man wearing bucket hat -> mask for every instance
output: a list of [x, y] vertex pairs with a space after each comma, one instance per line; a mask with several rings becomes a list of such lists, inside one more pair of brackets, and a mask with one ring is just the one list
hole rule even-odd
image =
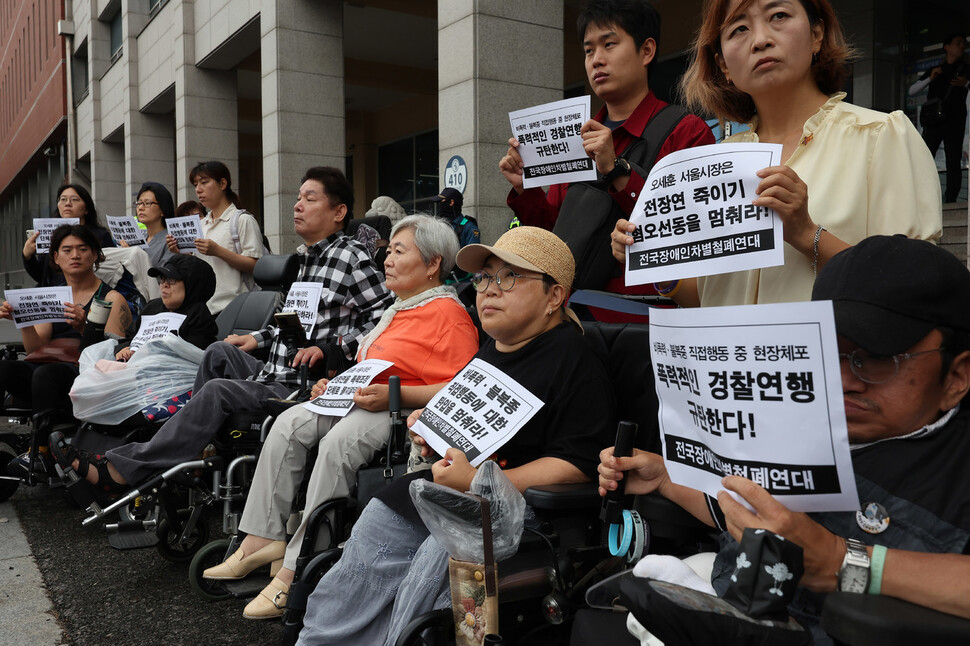
[[[695, 490], [670, 483], [659, 456], [640, 452], [629, 458], [614, 458], [610, 448], [601, 452], [600, 493], [613, 488], [626, 471], [627, 493], [660, 492], [708, 523], [728, 531], [734, 541], [724, 534], [713, 572], [713, 587], [722, 593], [734, 568], [737, 543], [745, 527], [767, 528], [803, 547], [805, 570], [800, 589], [789, 609], [802, 625], [817, 624], [822, 599], [816, 594], [837, 590], [889, 595], [942, 611], [970, 617], [970, 559], [965, 555], [970, 549], [970, 481], [964, 471], [970, 452], [970, 406], [963, 401], [970, 389], [970, 272], [954, 256], [930, 243], [898, 236], [873, 236], [835, 256], [818, 275], [812, 300], [832, 300], [839, 343], [845, 412], [860, 504], [860, 512], [792, 513], [754, 482], [738, 476], [725, 477], [723, 485], [749, 502], [753, 513], [722, 491], [716, 501]], [[816, 629], [816, 643], [831, 643]]]
[[[520, 492], [534, 485], [588, 481], [595, 476], [597, 451], [608, 444], [615, 425], [615, 404], [609, 377], [601, 359], [590, 350], [571, 311], [565, 305], [574, 274], [574, 261], [568, 247], [550, 231], [532, 227], [521, 227], [508, 231], [492, 246], [472, 244], [459, 251], [457, 265], [474, 275], [478, 309], [484, 331], [490, 336], [476, 356], [514, 379], [544, 403], [537, 412], [493, 457]], [[365, 508], [337, 563], [322, 579], [309, 599], [300, 644], [392, 644], [408, 621], [421, 612], [450, 605], [446, 554], [430, 535], [408, 496], [410, 482], [421, 477], [463, 492], [467, 490], [475, 471], [462, 451], [451, 449], [429, 469], [408, 475], [385, 488]], [[430, 452], [420, 437], [413, 440]]]

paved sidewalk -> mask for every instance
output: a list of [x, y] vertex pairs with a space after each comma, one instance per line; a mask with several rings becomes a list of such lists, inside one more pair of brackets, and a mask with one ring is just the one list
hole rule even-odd
[[63, 630], [56, 620], [48, 594], [14, 508], [8, 501], [0, 504], [0, 637], [0, 641], [16, 635], [12, 643], [29, 644], [34, 646], [59, 645], [69, 643]]

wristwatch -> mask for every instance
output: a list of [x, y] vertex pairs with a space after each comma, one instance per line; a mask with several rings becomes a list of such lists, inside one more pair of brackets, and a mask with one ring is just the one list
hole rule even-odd
[[870, 559], [865, 544], [855, 539], [848, 538], [846, 542], [847, 551], [838, 574], [838, 589], [845, 592], [864, 593], [868, 587], [870, 571]]
[[620, 157], [616, 157], [614, 161], [614, 169], [603, 175], [603, 179], [610, 185], [615, 179], [622, 176], [630, 176], [632, 172], [631, 164], [624, 158]]

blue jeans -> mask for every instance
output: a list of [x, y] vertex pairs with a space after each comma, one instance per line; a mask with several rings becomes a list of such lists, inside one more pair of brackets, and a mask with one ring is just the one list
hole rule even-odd
[[393, 645], [402, 629], [415, 617], [436, 608], [447, 607], [451, 605], [448, 572], [448, 555], [424, 527], [416, 527], [377, 499], [373, 499], [364, 510], [354, 528], [340, 559], [319, 583], [309, 598], [298, 645], [336, 644]]

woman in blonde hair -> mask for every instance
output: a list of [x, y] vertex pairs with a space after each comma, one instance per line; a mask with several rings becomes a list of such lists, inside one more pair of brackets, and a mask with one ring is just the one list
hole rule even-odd
[[[689, 107], [721, 119], [749, 123], [749, 130], [727, 138], [725, 142], [781, 143], [783, 164], [758, 171], [761, 179], [754, 204], [774, 209], [783, 222], [785, 262], [782, 266], [690, 279], [666, 287], [684, 307], [810, 300], [815, 273], [836, 253], [870, 235], [901, 233], [913, 238], [936, 240], [942, 229], [939, 182], [934, 164], [913, 125], [902, 112], [882, 113], [848, 104], [840, 92], [850, 51], [829, 0], [707, 0], [694, 49], [694, 58], [680, 85]], [[625, 246], [632, 244], [632, 225], [621, 219], [613, 234], [613, 255], [622, 260]]]

